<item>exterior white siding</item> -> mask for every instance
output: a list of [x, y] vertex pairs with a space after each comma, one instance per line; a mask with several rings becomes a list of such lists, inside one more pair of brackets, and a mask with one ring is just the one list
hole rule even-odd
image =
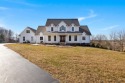
[[[44, 42], [44, 36], [42, 32], [41, 31], [39, 35], [36, 35], [36, 43], [39, 43]], [[40, 37], [43, 37], [43, 40], [40, 40]]]
[[[58, 35], [43, 35], [43, 34], [41, 31], [39, 35], [34, 35], [36, 34], [29, 29], [25, 29], [21, 34], [19, 39], [20, 41], [20, 43], [22, 43], [26, 41], [30, 41], [32, 43], [42, 43], [40, 42], [47, 43], [59, 43], [60, 41], [60, 36]], [[77, 41], [74, 40], [74, 36], [76, 36], [76, 35], [66, 35], [65, 38], [65, 43], [90, 43], [90, 35], [86, 35], [86, 33], [81, 34], [83, 35], [77, 35], [77, 39]], [[51, 41], [48, 41], [48, 36], [51, 36]], [[26, 33], [26, 30], [30, 30], [30, 33]], [[56, 36], [56, 41], [54, 41], [54, 36]], [[69, 41], [69, 36], [71, 36], [71, 41]], [[43, 37], [43, 40], [40, 40], [40, 37]], [[25, 37], [25, 41], [23, 41], [23, 37]], [[31, 41], [31, 37], [33, 37], [33, 41]], [[85, 40], [82, 39], [82, 37], [85, 37]]]
[[[90, 43], [90, 37], [91, 33], [88, 33], [89, 31], [89, 29], [87, 33], [86, 33], [87, 27], [86, 30], [80, 30], [81, 28], [79, 27], [82, 27], [78, 25], [80, 24], [76, 25], [78, 24], [75, 25], [75, 23], [71, 23], [73, 21], [69, 22], [72, 24], [67, 25], [64, 21], [59, 22], [61, 23], [57, 23], [59, 24], [55, 26], [53, 23], [53, 22], [47, 26], [44, 26], [46, 27], [43, 26], [38, 28], [40, 29], [37, 30], [37, 34], [35, 36], [35, 33], [31, 30], [29, 29], [31, 28], [26, 28], [20, 35], [19, 42], [22, 43], [26, 41], [30, 41], [30, 43], [43, 43], [41, 42], [46, 43], [52, 43], [56, 44], [57, 43], [64, 42], [68, 44], [71, 43], [81, 43], [79, 44], [86, 43]], [[51, 40], [49, 42], [48, 37], [49, 36], [51, 36]], [[26, 30], [30, 30], [30, 33], [26, 33]], [[64, 29], [62, 29], [62, 32], [61, 30], [60, 32], [60, 28], [65, 28], [65, 32], [64, 30], [63, 32]], [[74, 37], [77, 36], [77, 41], [75, 41]], [[71, 36], [71, 41], [69, 41], [69, 36]], [[54, 36], [56, 36], [56, 41], [54, 40]], [[25, 41], [23, 41], [23, 37], [25, 37]], [[53, 31], [51, 31], [51, 29], [53, 26]], [[44, 38], [41, 40], [40, 37]], [[85, 28], [86, 26], [85, 27], [83, 26], [82, 28]], [[61, 40], [64, 39], [64, 41]], [[45, 27], [44, 28], [43, 28], [41, 27]]]
[[[81, 43], [80, 39], [80, 35], [67, 35], [66, 38], [66, 43]], [[74, 36], [77, 36], [77, 41], [74, 40]], [[71, 41], [69, 41], [69, 36], [71, 36]]]
[[[90, 35], [87, 35], [84, 31], [81, 36], [82, 41], [81, 39], [82, 43], [90, 43]], [[85, 40], [82, 39], [82, 37], [85, 37]]]
[[[59, 36], [57, 35], [44, 35], [44, 43], [59, 43]], [[51, 41], [48, 40], [48, 36], [51, 36]], [[56, 41], [54, 41], [54, 36], [56, 36]]]
[[[30, 41], [30, 43], [35, 43], [36, 41], [36, 37], [34, 32], [28, 28], [27, 28], [20, 34], [19, 41], [21, 43], [22, 43], [26, 41]], [[30, 33], [26, 33], [26, 30], [30, 30]], [[25, 37], [25, 41], [23, 41], [23, 37]], [[32, 39], [33, 37], [33, 41]], [[32, 38], [31, 39], [31, 37], [32, 37]]]
[[74, 31], [79, 31], [79, 26], [75, 26], [73, 23], [71, 26], [67, 26], [67, 24], [66, 23], [62, 21], [62, 22], [59, 23], [58, 26], [54, 26], [54, 24], [50, 24], [52, 25], [46, 27], [46, 30], [50, 32], [51, 32], [51, 28], [53, 27], [53, 31], [60, 31], [60, 27], [62, 26], [66, 27], [66, 31], [71, 31], [72, 33], [72, 27], [74, 27]]
[[[77, 39], [77, 41], [74, 40], [74, 36], [76, 36], [76, 35], [71, 35], [71, 41], [69, 41], [69, 35], [66, 35], [65, 38], [65, 43], [90, 43], [90, 36], [89, 35], [85, 35], [85, 39], [87, 40], [82, 40], [83, 35], [82, 37], [82, 35], [77, 35]], [[44, 40], [43, 38], [44, 42], [45, 43], [60, 43], [60, 36], [58, 35], [44, 35]], [[51, 41], [48, 40], [48, 36], [51, 36]], [[56, 36], [56, 41], [54, 41], [54, 36]], [[40, 43], [39, 41], [38, 43]]]

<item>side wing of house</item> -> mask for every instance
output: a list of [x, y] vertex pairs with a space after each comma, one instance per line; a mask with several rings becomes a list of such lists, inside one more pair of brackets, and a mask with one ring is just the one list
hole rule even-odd
[[45, 36], [43, 34], [46, 30], [45, 26], [38, 26], [36, 33], [36, 43], [41, 43], [45, 42]]
[[89, 26], [84, 25], [86, 26], [81, 26], [79, 27], [79, 31], [82, 33], [81, 38], [80, 38], [82, 43], [90, 43], [90, 39], [91, 33], [88, 27]]
[[28, 42], [31, 43], [35, 43], [36, 41], [36, 35], [35, 37], [36, 30], [33, 29], [29, 27], [28, 27], [26, 28], [25, 28], [23, 32], [19, 35], [19, 42], [22, 43]]

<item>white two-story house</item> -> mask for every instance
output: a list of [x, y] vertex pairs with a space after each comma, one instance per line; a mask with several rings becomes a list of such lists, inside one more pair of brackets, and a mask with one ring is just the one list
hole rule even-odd
[[45, 26], [38, 26], [37, 30], [33, 29], [29, 27], [28, 27], [20, 34], [19, 41], [21, 43], [27, 42], [27, 41], [31, 43], [41, 43], [54, 44], [58, 44], [62, 43], [67, 44], [88, 44], [90, 43], [90, 39], [91, 33], [88, 27], [89, 26], [83, 25], [83, 26], [79, 24], [79, 23], [78, 19], [48, 19], [46, 22]]

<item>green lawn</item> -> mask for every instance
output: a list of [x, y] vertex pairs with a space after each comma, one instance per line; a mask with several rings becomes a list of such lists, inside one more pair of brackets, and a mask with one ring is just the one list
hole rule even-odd
[[125, 53], [121, 52], [117, 52], [108, 50], [101, 49], [88, 47], [51, 47], [40, 45], [42, 46], [36, 46], [25, 44], [8, 44], [10, 45], [6, 45], [6, 46], [19, 53], [24, 57], [32, 62], [50, 73], [54, 78], [59, 79], [61, 83], [125, 83]]

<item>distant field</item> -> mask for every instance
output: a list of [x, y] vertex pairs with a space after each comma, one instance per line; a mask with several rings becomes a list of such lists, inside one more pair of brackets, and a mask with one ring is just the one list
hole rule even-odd
[[84, 47], [56, 47], [40, 46], [36, 46], [24, 44], [10, 44], [6, 46], [8, 47], [15, 51], [19, 53], [24, 57], [37, 65], [50, 73], [54, 78], [59, 79], [61, 83], [125, 83], [125, 53], [112, 51], [108, 50], [100, 49], [96, 48]]

